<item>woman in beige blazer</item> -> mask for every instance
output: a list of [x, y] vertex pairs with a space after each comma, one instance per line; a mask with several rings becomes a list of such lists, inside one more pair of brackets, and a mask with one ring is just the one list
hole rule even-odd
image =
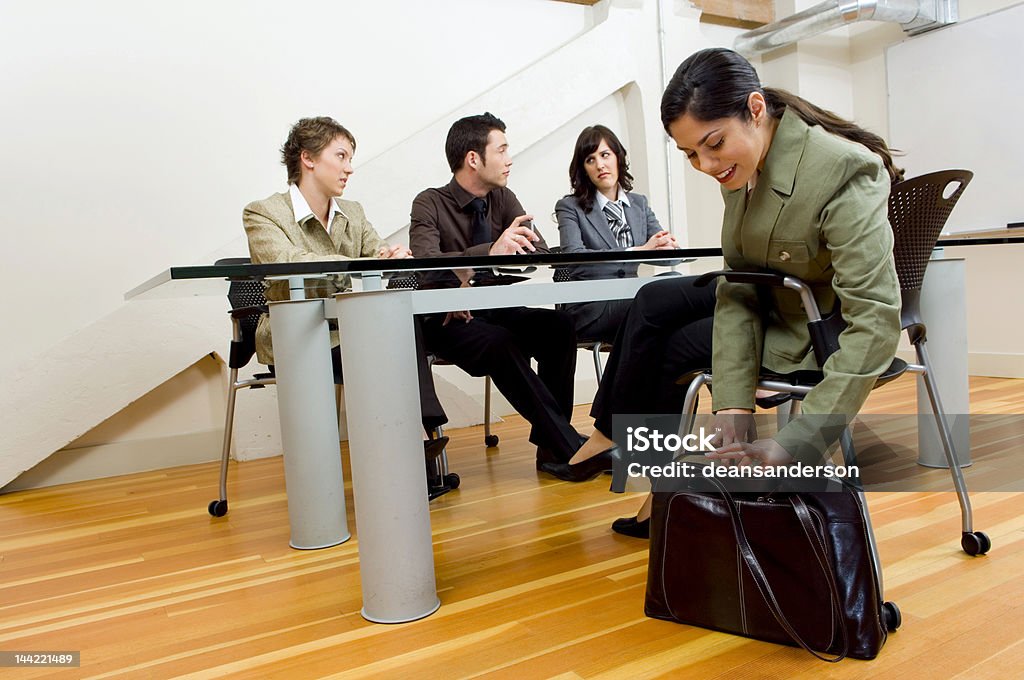
[[[890, 183], [902, 177], [884, 140], [788, 92], [762, 87], [753, 67], [744, 58], [728, 49], [707, 49], [692, 55], [680, 65], [662, 97], [662, 124], [695, 169], [719, 181], [725, 203], [722, 233], [723, 254], [728, 269], [747, 271], [771, 271], [799, 277], [811, 286], [822, 311], [838, 306], [847, 326], [838, 337], [839, 349], [823, 364], [824, 379], [804, 398], [803, 413], [856, 415], [879, 376], [893, 359], [900, 334], [900, 292], [892, 257], [893, 236], [886, 217]], [[808, 419], [796, 419], [773, 438], [751, 441], [756, 379], [762, 366], [781, 374], [816, 366], [798, 296], [790, 290], [774, 290], [767, 298], [751, 285], [719, 282], [714, 320], [712, 366], [715, 378], [712, 408], [723, 434], [715, 458], [774, 465], [817, 454], [818, 448], [805, 445], [821, 433], [808, 431]], [[649, 499], [636, 517], [617, 520], [612, 528], [633, 536], [649, 535]], [[571, 462], [577, 464], [609, 444], [606, 433], [597, 432]]]
[[[288, 189], [247, 205], [242, 212], [252, 262], [256, 264], [307, 261], [332, 261], [359, 258], [407, 258], [413, 256], [407, 246], [390, 245], [379, 236], [367, 219], [360, 203], [340, 199], [354, 170], [352, 163], [356, 146], [354, 135], [331, 117], [303, 118], [293, 125], [281, 150], [282, 162], [287, 169]], [[420, 398], [425, 430], [430, 430], [448, 421], [435, 392], [432, 376], [417, 333]], [[345, 274], [306, 280], [307, 297], [330, 297], [349, 288], [349, 277]], [[274, 363], [269, 317], [264, 313], [258, 323], [256, 335], [257, 359], [267, 365]], [[288, 300], [287, 281], [267, 282], [266, 296], [269, 301]], [[331, 329], [332, 357], [336, 380], [342, 376], [338, 332]]]

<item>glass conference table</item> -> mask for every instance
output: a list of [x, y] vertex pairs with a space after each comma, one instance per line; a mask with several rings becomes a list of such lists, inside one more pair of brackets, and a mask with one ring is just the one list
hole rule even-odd
[[[446, 313], [452, 311], [629, 298], [658, 276], [553, 282], [554, 267], [590, 263], [651, 263], [640, 270], [653, 275], [685, 260], [722, 257], [718, 247], [651, 252], [559, 254], [285, 263], [277, 264], [173, 267], [127, 294], [129, 298], [157, 287], [180, 286], [187, 295], [190, 281], [241, 278], [288, 281], [290, 300], [269, 302], [292, 547], [311, 549], [333, 546], [348, 539], [331, 359], [329, 321], [338, 318], [346, 393], [347, 420], [363, 602], [362, 615], [372, 622], [390, 623], [408, 622], [432, 614], [440, 605], [436, 590], [419, 399], [414, 383], [417, 375], [413, 315]], [[471, 275], [483, 285], [389, 289], [388, 280], [420, 272], [429, 279], [445, 277], [458, 286], [453, 271]], [[355, 290], [324, 298], [307, 298], [307, 288], [322, 286], [324, 277], [350, 276]], [[492, 285], [511, 275], [515, 285]], [[720, 259], [708, 260], [704, 270], [718, 267]]]
[[[355, 503], [364, 617], [373, 622], [398, 623], [426, 617], [441, 606], [436, 591], [418, 391], [410, 385], [417, 375], [413, 315], [446, 313], [452, 311], [629, 298], [657, 276], [646, 276], [685, 260], [722, 257], [717, 246], [653, 252], [524, 255], [393, 260], [358, 260], [247, 265], [173, 267], [125, 295], [127, 299], [157, 288], [184, 286], [182, 294], [196, 294], [195, 283], [228, 278], [287, 280], [291, 299], [270, 303], [277, 375], [277, 385], [292, 546], [311, 550], [347, 541], [348, 537], [331, 362], [329, 321], [338, 318], [346, 389], [351, 471]], [[526, 278], [512, 285], [476, 285], [414, 289], [387, 289], [388, 280], [421, 271], [432, 277], [445, 270], [467, 272], [477, 269]], [[640, 277], [561, 282], [551, 280], [556, 266], [612, 262], [653, 264]], [[356, 289], [327, 298], [308, 298], [307, 287], [332, 276], [350, 276]], [[1003, 235], [993, 238], [943, 238], [939, 246], [1024, 243], [1024, 237]], [[699, 270], [716, 269], [721, 259], [707, 260]], [[964, 343], [953, 349], [966, 356]], [[223, 294], [223, 281], [215, 282]]]

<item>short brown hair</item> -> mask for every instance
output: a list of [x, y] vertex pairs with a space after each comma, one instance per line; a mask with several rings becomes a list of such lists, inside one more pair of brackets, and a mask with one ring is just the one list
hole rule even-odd
[[505, 133], [506, 128], [505, 123], [492, 114], [488, 112], [483, 114], [466, 117], [455, 122], [451, 127], [448, 134], [445, 147], [447, 160], [453, 173], [459, 170], [464, 164], [465, 158], [469, 151], [475, 151], [486, 164], [485, 152], [490, 132], [495, 129]]
[[306, 151], [313, 155], [317, 155], [329, 144], [339, 136], [344, 136], [351, 144], [354, 152], [356, 145], [354, 136], [343, 126], [331, 117], [322, 116], [301, 119], [292, 126], [287, 139], [281, 149], [282, 163], [286, 166], [289, 184], [296, 184], [301, 176], [301, 152]]

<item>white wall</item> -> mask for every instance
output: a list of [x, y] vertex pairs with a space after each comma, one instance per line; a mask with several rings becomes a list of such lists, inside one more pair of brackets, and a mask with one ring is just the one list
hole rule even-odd
[[[73, 442], [34, 466], [5, 487], [4, 491], [32, 488], [126, 473], [207, 461], [216, 457], [221, 449], [225, 407], [221, 362], [211, 356], [206, 356], [171, 379], [104, 421]], [[279, 440], [275, 417], [264, 425], [265, 436]], [[250, 409], [253, 401], [242, 398], [239, 405], [240, 410]]]
[[[30, 385], [37, 365], [69, 354], [100, 377], [117, 368], [127, 376], [144, 371], [151, 348], [121, 348], [111, 357], [105, 322], [126, 307], [121, 294], [170, 265], [209, 262], [217, 256], [246, 254], [239, 218], [244, 203], [281, 189], [285, 177], [276, 152], [290, 124], [303, 115], [329, 114], [351, 127], [358, 140], [357, 170], [345, 196], [362, 202], [381, 234], [402, 236], [414, 192], [448, 181], [442, 139], [452, 119], [488, 108], [506, 120], [516, 160], [511, 184], [554, 242], [556, 230], [547, 218], [555, 199], [567, 190], [566, 168], [575, 136], [584, 124], [607, 123], [628, 141], [638, 188], [648, 193], [661, 220], [689, 245], [717, 244], [722, 204], [716, 185], [696, 175], [680, 153], [670, 150], [658, 119], [661, 85], [683, 58], [703, 46], [730, 45], [738, 30], [703, 22], [687, 0], [607, 0], [592, 8], [548, 0], [408, 0], [203, 3], [187, 0], [165, 6], [103, 0], [93, 2], [6, 0], [0, 6], [0, 133], [5, 162], [0, 170], [1, 230], [13, 245], [0, 254], [6, 328], [0, 348], [0, 372], [18, 379], [0, 384], [3, 426], [45, 431], [48, 424], [90, 408], [89, 392], [76, 384], [65, 400], [60, 378], [51, 374], [45, 387], [55, 398], [36, 410], [12, 385]], [[759, 66], [766, 82], [796, 90], [820, 104], [886, 132], [883, 48], [903, 34], [887, 24], [830, 34], [766, 57]], [[153, 388], [127, 380], [123, 404], [108, 399], [93, 425], [123, 410], [119, 421], [155, 421], [155, 431], [214, 431], [221, 407], [170, 409], [135, 399]], [[274, 392], [243, 396], [238, 443], [258, 456], [276, 451]], [[468, 418], [482, 385], [452, 369], [441, 371], [442, 397]], [[192, 369], [183, 390], [166, 388], [176, 399], [205, 404], [222, 381], [205, 369]], [[201, 306], [219, 338], [165, 376], [185, 371], [203, 352], [224, 350], [224, 301]], [[129, 437], [109, 426], [87, 436], [90, 448]], [[587, 401], [590, 366], [581, 354], [579, 399]], [[1010, 2], [961, 3], [962, 17], [983, 4], [987, 12]], [[667, 74], [662, 74], [658, 28], [665, 32]], [[54, 446], [50, 452], [85, 433], [83, 428]], [[145, 319], [135, 311], [121, 319]], [[19, 455], [4, 448], [0, 458]]]
[[[1018, 291], [1024, 288], [1024, 274], [1018, 265], [1022, 254], [1020, 246], [974, 246], [947, 250], [946, 257], [965, 257], [968, 319], [968, 367], [970, 374], [1024, 378], [1024, 323], [1019, 314], [1007, 313], [1005, 297], [992, 292], [1002, 290]], [[886, 47], [911, 39], [897, 25], [866, 22], [851, 29], [850, 50], [850, 68], [855, 120], [892, 140], [889, 122], [889, 85], [886, 75]], [[956, 124], [948, 127], [943, 138], [933, 140], [936, 147], [947, 148], [945, 135], [974, 135], [986, 140], [985, 130], [991, 131], [991, 126], [983, 119], [971, 118], [955, 101], [961, 88], [951, 81], [948, 85], [945, 109], [940, 113], [948, 118], [953, 111]], [[964, 22], [1010, 6], [1020, 4], [1020, 0], [964, 0], [959, 3], [959, 21]], [[999, 80], [991, 73], [980, 69], [973, 75], [980, 90], [991, 92], [992, 105], [997, 111], [1001, 91], [1014, 85]], [[964, 206], [957, 206], [949, 223], [960, 230], [986, 229], [997, 225], [989, 223], [964, 224]], [[909, 150], [902, 163], [914, 174], [944, 169], [940, 167], [923, 167], [919, 157]], [[981, 189], [976, 183], [985, 180], [980, 174], [965, 193], [965, 200]], [[950, 165], [976, 170], [968, 160]], [[993, 153], [1000, 146], [997, 138], [990, 142]], [[972, 156], [985, 155], [985, 148], [977, 148]], [[923, 155], [936, 156], [932, 151]]]
[[[184, 433], [217, 427], [218, 417], [183, 416], [135, 399], [151, 387], [149, 354], [160, 348], [143, 342], [133, 351], [120, 342], [114, 355], [109, 340], [124, 338], [124, 324], [107, 321], [125, 305], [122, 293], [170, 265], [211, 261], [217, 255], [246, 254], [240, 224], [241, 206], [285, 186], [277, 151], [291, 122], [304, 115], [331, 114], [349, 126], [358, 138], [357, 170], [396, 146], [583, 32], [592, 21], [590, 9], [546, 0], [340, 3], [312, 2], [181, 3], [142, 8], [133, 3], [110, 0], [101, 2], [6, 2], [0, 6], [0, 125], [5, 159], [0, 184], [5, 211], [0, 226], [16, 246], [5, 251], [0, 283], [6, 290], [32, 294], [8, 295], [3, 312], [9, 329], [0, 348], [0, 369], [8, 378], [0, 389], [3, 430], [18, 430], [3, 444], [2, 482], [40, 457], [23, 455], [31, 445], [95, 450], [75, 438], [123, 407], [119, 420], [156, 421]], [[364, 171], [356, 173], [348, 193], [362, 202], [384, 235], [403, 228], [414, 191], [447, 180], [440, 138], [429, 154], [409, 152], [370, 174], [376, 181], [363, 184]], [[270, 390], [245, 396], [237, 442], [258, 455], [278, 450], [274, 399]], [[223, 351], [228, 332], [225, 301], [212, 299], [201, 310], [218, 337], [198, 352]], [[121, 401], [87, 398], [89, 388], [107, 380], [124, 393]], [[177, 323], [156, 304], [147, 324]], [[182, 400], [203, 400], [210, 385], [199, 385], [187, 397], [172, 389]], [[204, 457], [213, 458], [220, 447], [204, 445]], [[414, 187], [397, 196], [388, 184]], [[47, 368], [48, 381], [37, 380], [40, 367]], [[133, 441], [157, 442], [157, 435]]]
[[[125, 0], [35, 2], [30, 0], [6, 0], [0, 7], [0, 133], [6, 161], [0, 171], [0, 197], [6, 207], [0, 225], [12, 243], [0, 268], [0, 289], [33, 293], [6, 296], [4, 320], [20, 332], [3, 334], [0, 369], [4, 373], [122, 305], [122, 293], [172, 264], [192, 263], [239, 236], [241, 206], [285, 186], [277, 151], [291, 123], [305, 115], [330, 114], [349, 126], [358, 139], [357, 167], [566, 42], [585, 28], [587, 9], [543, 0], [479, 0], [339, 2], [297, 1], [135, 3]], [[413, 196], [392, 196], [384, 186], [364, 186], [357, 170], [348, 193], [364, 203], [371, 218], [389, 204], [409, 205]], [[424, 186], [445, 181], [443, 153], [429, 158], [409, 158], [390, 170], [396, 175], [419, 177]], [[387, 235], [404, 224], [378, 221], [377, 228]], [[45, 311], [59, 305], [60, 315]]]
[[[33, 3], [17, 0], [0, 5], [0, 90], [5, 94], [0, 124], [6, 163], [0, 185], [6, 209], [0, 227], [16, 242], [0, 268], [0, 286], [32, 294], [8, 296], [4, 319], [19, 332], [5, 334], [0, 353], [0, 370], [15, 377], [0, 388], [3, 428], [18, 431], [0, 450], [4, 478], [65, 443], [81, 451], [75, 439], [123, 408], [120, 419], [156, 419], [188, 431], [188, 421], [136, 399], [189, 365], [191, 352], [223, 351], [223, 341], [208, 344], [196, 333], [177, 371], [154, 373], [147, 365], [155, 348], [125, 342], [125, 323], [175, 323], [174, 315], [161, 317], [159, 304], [122, 315], [122, 293], [167, 267], [246, 253], [239, 223], [240, 206], [284, 186], [277, 150], [290, 124], [303, 115], [329, 113], [351, 127], [359, 141], [355, 175], [346, 195], [362, 202], [381, 233], [402, 232], [414, 193], [448, 180], [442, 149], [446, 127], [458, 116], [489, 108], [505, 118], [517, 157], [512, 185], [527, 206], [543, 218], [566, 189], [565, 168], [578, 125], [604, 122], [618, 129], [634, 148], [634, 173], [668, 224], [664, 137], [656, 113], [662, 80], [658, 51], [658, 5], [650, 0], [618, 0], [590, 8], [545, 0], [462, 0], [355, 3], [184, 3], [142, 8], [124, 1]], [[259, 396], [255, 421], [239, 427], [239, 439], [246, 445], [267, 437], [255, 432], [273, 412], [273, 397]], [[210, 297], [192, 324], [227, 329], [223, 302]], [[89, 387], [106, 379], [122, 399], [89, 400]], [[697, 14], [689, 7], [668, 12], [669, 19], [695, 32]], [[48, 366], [48, 380], [33, 380], [39, 365]]]

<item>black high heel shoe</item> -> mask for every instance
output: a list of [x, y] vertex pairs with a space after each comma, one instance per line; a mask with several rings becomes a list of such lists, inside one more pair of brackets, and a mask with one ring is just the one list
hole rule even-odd
[[543, 462], [537, 468], [564, 481], [575, 482], [581, 482], [586, 481], [606, 471], [613, 469], [613, 459], [620, 456], [620, 452], [617, 446], [613, 446], [577, 464], [550, 462]]
[[650, 539], [650, 517], [644, 520], [640, 521], [635, 517], [621, 518], [614, 521], [611, 526], [612, 530], [621, 534], [637, 538]]

